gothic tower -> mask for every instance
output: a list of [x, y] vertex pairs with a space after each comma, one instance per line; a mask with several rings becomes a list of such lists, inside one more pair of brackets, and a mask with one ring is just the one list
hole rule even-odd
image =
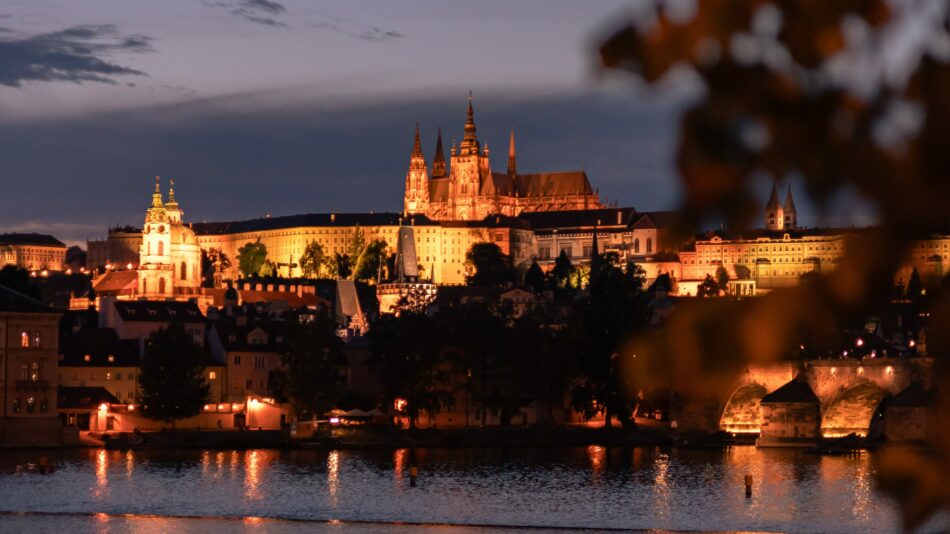
[[509, 150], [507, 171], [509, 176], [513, 177], [517, 175], [516, 151], [515, 148], [515, 140], [513, 127], [510, 132]]
[[429, 190], [427, 166], [421, 148], [419, 126], [417, 122], [415, 133], [414, 145], [406, 178], [404, 205], [404, 211], [408, 214], [423, 213], [427, 212], [429, 201]]
[[437, 140], [434, 157], [433, 166], [432, 178], [435, 179], [445, 178], [447, 176], [446, 165], [441, 135], [441, 127], [438, 130]]
[[789, 184], [783, 209], [784, 227], [786, 229], [792, 229], [797, 228], [797, 212], [792, 194], [792, 190]]
[[784, 218], [783, 207], [779, 200], [776, 184], [773, 181], [773, 186], [767, 203], [765, 209], [765, 228], [771, 231], [782, 230], [784, 227]]
[[470, 93], [463, 139], [459, 145], [457, 152], [453, 151], [451, 156], [448, 211], [451, 219], [460, 220], [476, 220], [495, 212], [494, 207], [479, 202], [483, 182], [491, 177], [487, 146], [483, 151], [476, 135], [471, 93]]

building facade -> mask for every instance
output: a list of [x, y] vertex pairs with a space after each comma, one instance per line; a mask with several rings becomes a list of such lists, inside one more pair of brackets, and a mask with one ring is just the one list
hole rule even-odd
[[38, 302], [0, 285], [0, 393], [3, 402], [0, 414], [0, 447], [43, 446], [60, 446], [63, 437], [57, 410], [58, 325], [61, 314]]
[[0, 268], [9, 265], [35, 272], [40, 271], [63, 271], [67, 246], [51, 235], [31, 233], [9, 233], [0, 235]]

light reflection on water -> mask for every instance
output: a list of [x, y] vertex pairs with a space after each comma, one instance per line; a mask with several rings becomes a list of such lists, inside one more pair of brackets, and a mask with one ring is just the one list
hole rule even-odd
[[[743, 446], [726, 451], [699, 451], [591, 446], [582, 448], [448, 449], [377, 451], [76, 451], [44, 452], [58, 468], [52, 476], [15, 475], [16, 465], [35, 460], [36, 452], [6, 451], [0, 459], [0, 511], [219, 516], [243, 517], [246, 525], [264, 518], [420, 522], [431, 523], [652, 528], [695, 530], [775, 530], [821, 532], [888, 532], [898, 530], [894, 506], [874, 490], [870, 457], [818, 457], [791, 450], [761, 450]], [[408, 486], [409, 461], [420, 467], [418, 487]], [[744, 498], [743, 476], [753, 475], [753, 499]]]

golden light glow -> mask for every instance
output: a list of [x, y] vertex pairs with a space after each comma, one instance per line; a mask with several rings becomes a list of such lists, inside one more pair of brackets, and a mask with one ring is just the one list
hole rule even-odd
[[101, 403], [98, 408], [99, 412], [103, 414], [107, 412], [110, 406], [106, 403]]
[[885, 374], [888, 376], [893, 376], [894, 372], [894, 370], [893, 366], [887, 366], [885, 369]]
[[262, 497], [259, 490], [261, 479], [261, 451], [255, 450], [251, 450], [246, 453], [245, 458], [245, 476], [246, 498], [253, 500], [258, 500]]
[[134, 404], [128, 404], [127, 409], [129, 411], [134, 411], [135, 409], [135, 408]]
[[401, 412], [405, 410], [408, 404], [407, 400], [403, 398], [396, 398], [394, 401], [394, 407], [395, 411]]
[[334, 450], [329, 453], [327, 461], [327, 470], [328, 490], [333, 502], [334, 507], [336, 504], [339, 488], [339, 462], [340, 464], [339, 451]]
[[109, 466], [108, 451], [104, 449], [99, 449], [96, 454], [95, 462], [96, 476], [96, 480], [97, 482], [95, 490], [93, 493], [94, 497], [101, 498], [108, 494], [108, 468]]

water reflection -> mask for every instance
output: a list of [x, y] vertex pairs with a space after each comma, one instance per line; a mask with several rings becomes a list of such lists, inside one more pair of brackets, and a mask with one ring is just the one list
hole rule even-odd
[[[50, 454], [58, 469], [54, 475], [41, 478], [15, 474], [15, 466], [28, 462], [36, 453], [6, 450], [0, 457], [0, 510], [107, 513], [113, 523], [124, 514], [231, 516], [245, 518], [243, 526], [255, 526], [257, 517], [459, 523], [695, 530], [786, 530], [800, 532], [889, 532], [899, 529], [892, 504], [875, 491], [869, 457], [848, 458], [811, 456], [794, 451], [738, 447], [726, 452], [592, 446], [575, 448], [431, 449], [329, 452], [295, 451], [63, 451]], [[413, 491], [407, 491], [410, 463], [428, 474]], [[750, 500], [744, 497], [743, 475], [753, 474], [754, 494]], [[151, 531], [163, 531], [159, 521]]]

